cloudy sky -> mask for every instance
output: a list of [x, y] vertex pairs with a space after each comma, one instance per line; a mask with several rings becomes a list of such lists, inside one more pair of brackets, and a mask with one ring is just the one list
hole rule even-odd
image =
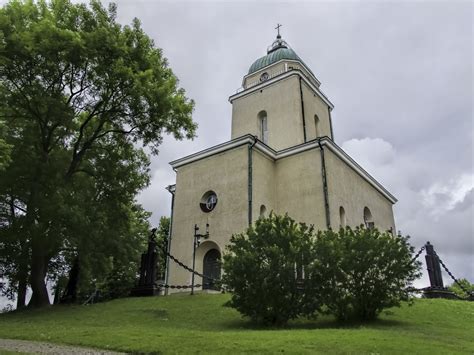
[[161, 215], [170, 215], [170, 196], [164, 187], [175, 182], [175, 174], [168, 164], [172, 160], [230, 139], [231, 108], [227, 98], [239, 88], [243, 77], [254, 60], [263, 55], [276, 36], [276, 23], [283, 24], [282, 35], [322, 82], [321, 88], [335, 105], [333, 119], [336, 142], [391, 191], [400, 201], [394, 206], [397, 229], [412, 236], [412, 243], [419, 248], [429, 239], [456, 276], [474, 280], [473, 202], [474, 197], [473, 148], [473, 24], [474, 8], [472, 2], [383, 1], [287, 2], [254, 1], [188, 2], [136, 1], [118, 1], [118, 21], [126, 25], [135, 17], [140, 18], [144, 29], [163, 50], [181, 85], [196, 103], [194, 119], [199, 125], [198, 136], [194, 141], [176, 142], [170, 138], [164, 140], [159, 156], [152, 158], [153, 179], [150, 187], [141, 194], [139, 201], [153, 213], [152, 222], [156, 225]]

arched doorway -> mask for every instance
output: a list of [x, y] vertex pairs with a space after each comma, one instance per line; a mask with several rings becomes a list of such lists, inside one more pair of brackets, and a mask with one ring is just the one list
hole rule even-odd
[[[221, 270], [220, 261], [221, 256], [220, 252], [216, 249], [210, 249], [205, 255], [203, 261], [203, 274], [213, 279], [220, 279], [221, 274]], [[218, 289], [213, 280], [210, 280], [206, 278], [203, 278], [203, 289], [218, 290]]]

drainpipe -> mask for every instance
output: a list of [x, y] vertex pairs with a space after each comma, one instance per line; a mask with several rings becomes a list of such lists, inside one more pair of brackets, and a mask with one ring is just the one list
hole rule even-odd
[[[167, 245], [167, 251], [168, 255], [170, 253], [171, 245], [172, 234], [173, 216], [174, 205], [175, 193], [176, 185], [169, 185], [166, 189], [170, 192], [172, 196], [171, 207], [170, 223], [169, 227]], [[167, 254], [166, 261], [165, 280], [165, 284], [168, 284], [169, 280], [169, 257]], [[168, 288], [165, 288], [165, 295], [168, 295]]]
[[329, 121], [330, 125], [330, 129], [331, 137], [332, 141], [335, 141], [334, 137], [333, 128], [331, 113], [331, 108], [328, 106]]
[[303, 128], [304, 142], [307, 142], [306, 132], [305, 117], [304, 104], [303, 97], [302, 84], [302, 80], [300, 75], [299, 78], [299, 84], [300, 92], [301, 108], [303, 124]]
[[320, 139], [318, 139], [318, 143], [320, 148], [321, 161], [322, 177], [323, 186], [324, 198], [325, 209], [326, 219], [326, 223], [327, 229], [331, 229], [330, 216], [329, 204], [328, 191], [327, 181], [326, 168], [324, 150]]
[[253, 159], [252, 154], [253, 148], [257, 142], [258, 140], [256, 136], [254, 136], [253, 139], [253, 143], [248, 145], [248, 223], [249, 227], [251, 226], [252, 222], [252, 199], [253, 185], [252, 187], [253, 177]]

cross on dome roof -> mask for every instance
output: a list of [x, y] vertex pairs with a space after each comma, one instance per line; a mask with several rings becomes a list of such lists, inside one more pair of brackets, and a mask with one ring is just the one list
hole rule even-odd
[[289, 46], [287, 44], [282, 38], [280, 34], [280, 27], [282, 27], [282, 25], [278, 23], [276, 27], [275, 28], [277, 31], [277, 35], [276, 39], [272, 44], [271, 46], [267, 48], [267, 54], [268, 54], [280, 48], [289, 48]]
[[314, 76], [311, 70], [287, 43], [287, 42], [283, 40], [281, 36], [280, 31], [281, 24], [276, 24], [278, 25], [274, 28], [278, 31], [276, 39], [273, 42], [267, 49], [267, 54], [264, 56], [258, 59], [251, 65], [247, 74], [251, 74], [267, 66], [277, 62], [284, 59], [297, 61], [301, 62], [308, 71]]
[[282, 27], [282, 25], [277, 23], [277, 27], [274, 29], [278, 29], [276, 30], [278, 31], [277, 38], [281, 38], [280, 33], [280, 27]]

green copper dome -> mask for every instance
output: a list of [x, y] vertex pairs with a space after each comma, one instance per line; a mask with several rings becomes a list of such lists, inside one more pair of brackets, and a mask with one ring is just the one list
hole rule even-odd
[[277, 62], [283, 59], [296, 60], [302, 62], [302, 61], [294, 51], [290, 48], [283, 47], [279, 47], [279, 48], [256, 60], [250, 67], [248, 74], [253, 73], [269, 65]]
[[266, 55], [258, 59], [251, 65], [247, 74], [251, 74], [265, 67], [284, 59], [289, 60], [295, 60], [301, 62], [308, 71], [314, 76], [312, 72], [309, 68], [288, 44], [283, 40], [279, 34], [276, 39], [269, 48]]

